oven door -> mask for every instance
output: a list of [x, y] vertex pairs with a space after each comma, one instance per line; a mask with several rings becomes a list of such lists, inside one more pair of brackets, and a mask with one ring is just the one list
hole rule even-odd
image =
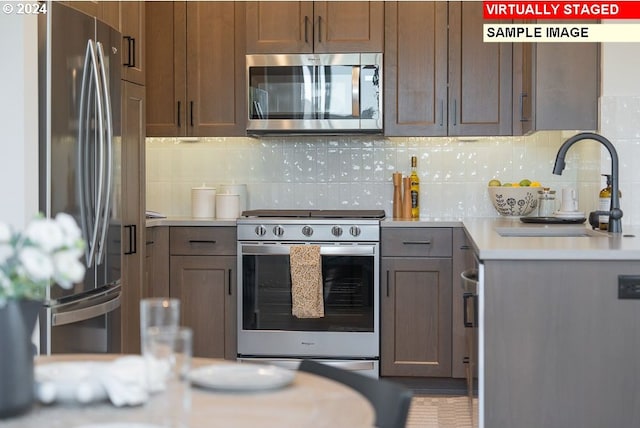
[[379, 243], [360, 243], [342, 244], [320, 243], [325, 316], [321, 318], [298, 318], [292, 315], [291, 279], [289, 257], [291, 244], [273, 243], [241, 243], [239, 247], [238, 270], [239, 274], [238, 329], [238, 352], [240, 356], [268, 356], [377, 358], [379, 354]]

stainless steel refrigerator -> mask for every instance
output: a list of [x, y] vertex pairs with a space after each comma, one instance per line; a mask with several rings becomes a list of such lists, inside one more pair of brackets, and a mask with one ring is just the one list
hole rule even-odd
[[61, 212], [71, 214], [78, 222], [87, 245], [83, 260], [87, 268], [84, 282], [76, 284], [68, 290], [56, 285], [50, 287], [40, 318], [40, 353], [97, 352], [120, 352], [121, 253], [120, 178], [121, 135], [120, 124], [120, 56], [121, 34], [94, 18], [56, 2], [48, 2], [48, 13], [40, 16], [38, 24], [39, 62], [39, 125], [40, 133], [39, 172], [39, 209], [50, 218]]

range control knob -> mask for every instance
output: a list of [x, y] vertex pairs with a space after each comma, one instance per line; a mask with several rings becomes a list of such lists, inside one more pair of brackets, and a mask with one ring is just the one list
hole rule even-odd
[[360, 235], [361, 233], [361, 229], [357, 226], [351, 226], [349, 230], [350, 234], [354, 237], [356, 237]]
[[341, 227], [339, 226], [333, 226], [331, 230], [332, 235], [336, 237], [340, 237], [342, 235], [343, 231]]
[[278, 225], [274, 227], [273, 230], [274, 235], [278, 237], [282, 237], [284, 235], [285, 231], [283, 227], [279, 225]]
[[311, 237], [313, 235], [313, 231], [314, 232], [312, 227], [307, 225], [302, 228], [302, 234], [307, 237]]
[[265, 226], [261, 225], [257, 226], [256, 225], [255, 231], [256, 235], [260, 237], [264, 236], [267, 232], [267, 230]]

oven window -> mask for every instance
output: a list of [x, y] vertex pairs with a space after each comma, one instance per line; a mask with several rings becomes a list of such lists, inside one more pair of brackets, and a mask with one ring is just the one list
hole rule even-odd
[[325, 314], [324, 318], [300, 319], [292, 315], [292, 303], [289, 255], [243, 255], [242, 302], [242, 321], [244, 330], [334, 331], [355, 332], [374, 332], [374, 258], [370, 256], [322, 256], [323, 293]]

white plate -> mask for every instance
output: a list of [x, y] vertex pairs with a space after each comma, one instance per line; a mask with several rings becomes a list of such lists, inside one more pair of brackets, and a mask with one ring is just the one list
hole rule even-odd
[[295, 376], [295, 371], [290, 370], [270, 365], [240, 363], [238, 364], [220, 364], [202, 367], [192, 370], [189, 375], [189, 379], [195, 385], [207, 388], [230, 391], [256, 391], [274, 389], [283, 387], [291, 383]]

